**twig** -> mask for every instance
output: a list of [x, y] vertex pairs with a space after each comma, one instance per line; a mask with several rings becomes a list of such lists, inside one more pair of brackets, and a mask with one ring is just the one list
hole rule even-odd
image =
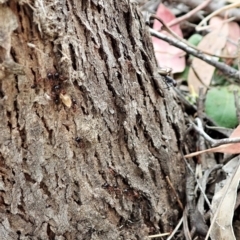
[[197, 118], [194, 120], [198, 123], [197, 124], [196, 126], [193, 122], [191, 123], [193, 128], [202, 136], [208, 141], [212, 144], [215, 144], [216, 142], [216, 140], [212, 138], [204, 131], [201, 120], [198, 118]]
[[[213, 1], [203, 10], [205, 11], [209, 13], [209, 14], [215, 11], [224, 7], [227, 1]], [[202, 3], [202, 0], [176, 0], [173, 2], [177, 2], [183, 4], [184, 4], [191, 8], [195, 8], [196, 7]], [[240, 9], [236, 8], [229, 10], [229, 15], [234, 16], [235, 16], [237, 21], [240, 21]], [[222, 13], [217, 14], [224, 17], [223, 13]]]
[[169, 28], [170, 27], [174, 25], [178, 24], [183, 21], [189, 18], [193, 15], [197, 13], [199, 11], [206, 7], [212, 0], [206, 0], [203, 2], [195, 8], [186, 14], [173, 20], [167, 24]]
[[186, 108], [189, 110], [193, 111], [194, 112], [198, 111], [197, 110], [196, 106], [188, 101], [183, 94], [178, 88], [173, 88], [173, 89], [176, 93], [177, 96], [184, 106]]
[[[203, 194], [205, 200], [209, 208], [210, 209], [211, 209], [211, 205], [209, 201], [206, 196], [205, 197], [204, 191], [201, 186], [201, 185], [198, 180], [195, 176], [194, 170], [192, 168], [184, 156], [183, 151], [183, 144], [180, 148], [180, 152], [183, 159], [187, 167], [191, 173], [194, 177], [197, 184], [200, 190]], [[183, 138], [185, 138], [189, 131], [190, 131], [192, 127], [191, 125], [189, 129], [187, 129], [187, 131], [185, 133], [185, 137]]]
[[177, 193], [170, 180], [168, 176], [166, 176], [166, 179], [169, 185], [173, 191], [179, 205], [182, 210], [184, 209], [183, 206], [183, 205], [179, 198]]
[[[187, 110], [193, 112], [193, 113], [197, 112], [197, 107], [193, 104], [190, 103], [184, 96], [181, 91], [177, 88], [173, 88], [174, 92], [175, 91], [178, 98], [182, 103]], [[208, 126], [208, 127], [213, 129], [215, 128], [213, 127], [218, 125], [204, 113], [202, 113], [204, 120], [205, 120], [210, 124], [213, 126]], [[216, 129], [215, 130], [216, 132]]]
[[167, 239], [167, 240], [171, 240], [172, 238], [176, 233], [180, 227], [183, 221], [183, 217], [182, 217], [177, 225], [174, 229], [171, 234]]
[[[211, 25], [207, 25], [205, 26], [199, 27], [196, 29], [197, 26], [195, 26], [195, 30], [199, 32], [201, 31], [205, 31], [210, 32], [212, 27]], [[224, 23], [228, 23], [233, 21], [237, 19], [234, 17], [232, 17], [227, 19], [222, 20], [221, 24], [223, 25]], [[234, 55], [233, 54], [233, 58], [235, 58], [238, 56]], [[235, 44], [234, 42], [233, 44]]]
[[[202, 125], [203, 120], [204, 102], [204, 90], [201, 86], [199, 89], [199, 96], [197, 100], [197, 112], [198, 118], [199, 118], [201, 122], [201, 127]], [[206, 162], [205, 154], [198, 156], [198, 163], [199, 163], [196, 167], [196, 175], [200, 177], [202, 177], [202, 166], [206, 166], [207, 165]], [[205, 150], [206, 148], [205, 141], [203, 137], [200, 134], [198, 142], [199, 150]]]
[[237, 48], [237, 58], [238, 70], [240, 70], [240, 39], [238, 39]]
[[[178, 35], [172, 30], [168, 26], [162, 19], [157, 16], [152, 14], [151, 16], [150, 14], [150, 19], [155, 19], [159, 21], [162, 25], [161, 31], [162, 30], [164, 30], [177, 39], [182, 42], [183, 42], [190, 47], [202, 53], [212, 56], [222, 58], [228, 58], [233, 59], [231, 58], [235, 58], [238, 56], [226, 55], [220, 55], [214, 54], [205, 50], [201, 50], [199, 49], [195, 46], [184, 39], [182, 38]], [[146, 22], [148, 23], [149, 21], [147, 20]]]
[[200, 126], [199, 123], [201, 123], [201, 120], [198, 118], [194, 119], [198, 122], [198, 126], [196, 126], [192, 121], [191, 123], [192, 125], [190, 126], [194, 129], [200, 134], [208, 141], [211, 143], [211, 147], [214, 148], [212, 147], [217, 147], [221, 145], [227, 144], [240, 143], [240, 139], [239, 137], [237, 138], [226, 138], [218, 140], [216, 140], [210, 137], [204, 130], [201, 124]]
[[148, 236], [148, 238], [151, 238], [149, 239], [160, 237], [167, 236], [171, 233], [163, 233], [161, 234], [157, 234]]
[[[184, 229], [184, 234], [186, 239], [191, 239], [191, 237], [189, 233], [186, 215], [187, 209], [188, 211], [190, 220], [192, 228], [192, 234], [195, 230], [196, 231], [200, 234], [206, 234], [207, 232], [207, 227], [203, 219], [202, 215], [196, 207], [195, 202], [194, 186], [196, 182], [202, 194], [201, 194], [204, 198], [210, 210], [211, 210], [210, 203], [206, 195], [205, 194], [205, 189], [203, 189], [200, 183], [197, 178], [196, 178], [193, 170], [191, 166], [192, 165], [194, 164], [192, 160], [189, 162], [186, 160], [183, 154], [183, 145], [181, 145], [180, 150], [182, 157], [184, 160], [187, 167], [186, 174], [187, 172], [186, 185], [186, 194], [187, 208], [185, 208], [184, 213], [184, 223], [183, 221]], [[186, 132], [184, 136], [186, 137], [191, 128], [189, 128]]]
[[192, 48], [183, 42], [179, 41], [178, 39], [174, 39], [156, 31], [157, 30], [151, 29], [150, 30], [150, 34], [153, 36], [163, 40], [174, 46], [179, 48], [192, 55], [206, 62], [215, 67], [224, 74], [235, 79], [239, 80], [239, 71], [221, 62], [219, 62], [215, 60], [211, 57], [207, 56]]
[[238, 121], [238, 125], [240, 122], [240, 106], [239, 102], [238, 91], [236, 90], [233, 91], [234, 96], [234, 100], [236, 109], [236, 113]]
[[218, 164], [216, 165], [210, 169], [206, 170], [202, 179], [201, 180], [201, 184], [203, 192], [202, 191], [198, 201], [197, 206], [198, 209], [201, 214], [205, 213], [204, 212], [204, 199], [208, 198], [207, 197], [205, 194], [205, 192], [207, 184], [207, 180], [209, 176], [212, 172], [221, 168], [222, 168], [223, 165], [222, 164]]
[[207, 23], [207, 21], [213, 17], [213, 16], [217, 15], [222, 12], [232, 8], [234, 8], [238, 6], [240, 6], [240, 3], [239, 2], [235, 2], [235, 3], [230, 4], [215, 11], [209, 15], [200, 22], [196, 28], [197, 32], [198, 31], [197, 29], [201, 26]]
[[193, 128], [200, 134], [208, 141], [211, 143], [211, 147], [216, 147], [221, 145], [228, 144], [238, 143], [240, 142], [240, 138], [226, 138], [218, 140], [216, 140], [210, 137], [204, 130], [202, 126], [201, 120], [198, 118], [194, 119], [197, 121], [198, 125], [197, 127], [193, 122], [191, 122], [192, 126], [192, 128]]
[[186, 239], [187, 240], [192, 240], [189, 229], [188, 224], [187, 218], [187, 214], [188, 210], [186, 205], [183, 213], [183, 225], [184, 235]]
[[207, 125], [204, 126], [208, 129], [216, 131], [222, 134], [226, 137], [229, 137], [233, 131], [232, 129], [222, 127], [214, 125], [213, 126], [205, 124]]
[[216, 147], [222, 145], [227, 144], [240, 143], [240, 138], [224, 138], [226, 139], [221, 139], [216, 141], [216, 143], [212, 144], [212, 147]]

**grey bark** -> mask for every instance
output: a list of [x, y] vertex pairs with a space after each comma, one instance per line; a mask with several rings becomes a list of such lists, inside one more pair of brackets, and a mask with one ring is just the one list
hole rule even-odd
[[[179, 151], [179, 145], [184, 129], [183, 114], [173, 97], [173, 91], [167, 89], [165, 83], [156, 77], [156, 63], [149, 33], [135, 5], [127, 1], [67, 0], [69, 1], [18, 1], [9, 1], [6, 6], [0, 5], [1, 10], [10, 11], [10, 20], [2, 24], [5, 15], [0, 11], [0, 63], [0, 103], [1, 113], [0, 130], [0, 239], [145, 239], [148, 235], [172, 230], [182, 212], [164, 177], [169, 176], [181, 199], [184, 195], [185, 170]], [[54, 80], [46, 76], [57, 72], [61, 75]]]

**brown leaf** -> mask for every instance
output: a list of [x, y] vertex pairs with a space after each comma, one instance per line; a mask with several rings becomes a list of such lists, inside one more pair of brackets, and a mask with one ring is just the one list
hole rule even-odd
[[[188, 85], [191, 93], [193, 94], [197, 94], [199, 90], [200, 87], [205, 88], [203, 89], [207, 90], [207, 88], [210, 84], [215, 68], [207, 63], [197, 58], [193, 58], [192, 65], [192, 67], [189, 72], [188, 79]], [[228, 34], [228, 24], [226, 23], [222, 23], [222, 19], [221, 22], [219, 17], [218, 20], [219, 22], [217, 28], [215, 25], [215, 21], [213, 26], [214, 30], [205, 36], [199, 44], [198, 47], [201, 50], [203, 50], [213, 54], [220, 55], [223, 48], [225, 46]], [[218, 60], [218, 57], [214, 57], [215, 60]]]

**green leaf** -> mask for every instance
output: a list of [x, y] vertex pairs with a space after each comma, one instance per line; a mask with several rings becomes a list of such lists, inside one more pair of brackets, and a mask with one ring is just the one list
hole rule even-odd
[[186, 81], [187, 81], [188, 75], [190, 68], [189, 66], [186, 66], [183, 72], [179, 73], [174, 75], [174, 78], [179, 79]]
[[207, 115], [208, 116], [220, 126], [230, 128], [235, 128], [238, 123], [237, 117], [236, 114], [236, 110], [234, 101], [234, 97], [233, 90], [237, 91], [239, 95], [240, 93], [240, 89], [238, 86], [234, 85], [229, 85], [231, 86], [216, 87], [209, 90], [206, 97], [205, 106], [205, 111]]
[[215, 70], [211, 83], [213, 86], [216, 85], [222, 85], [220, 86], [226, 85], [224, 86], [229, 85], [229, 81], [226, 80], [226, 76], [222, 74], [218, 71]]
[[197, 46], [202, 39], [203, 37], [199, 34], [193, 34], [188, 40], [188, 42], [195, 46]]

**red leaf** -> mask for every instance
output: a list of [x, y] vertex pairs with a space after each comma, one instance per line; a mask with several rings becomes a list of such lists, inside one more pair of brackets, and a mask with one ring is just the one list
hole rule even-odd
[[[185, 59], [184, 55], [185, 55], [184, 51], [175, 47], [171, 45], [166, 42], [154, 37], [152, 39], [155, 52], [155, 55], [158, 62], [158, 65], [162, 67], [168, 67], [172, 68], [172, 72], [174, 73], [181, 72], [185, 69]], [[162, 4], [160, 4], [157, 11], [156, 15], [160, 18], [166, 23], [167, 23], [171, 21], [176, 18], [175, 17], [168, 8], [167, 8]], [[183, 36], [179, 24], [178, 24], [171, 27], [172, 30], [181, 37]], [[154, 19], [154, 23], [153, 28], [158, 31], [160, 30], [162, 25], [159, 21], [155, 20]], [[174, 37], [165, 31], [164, 30], [163, 33], [170, 36], [170, 37]]]

